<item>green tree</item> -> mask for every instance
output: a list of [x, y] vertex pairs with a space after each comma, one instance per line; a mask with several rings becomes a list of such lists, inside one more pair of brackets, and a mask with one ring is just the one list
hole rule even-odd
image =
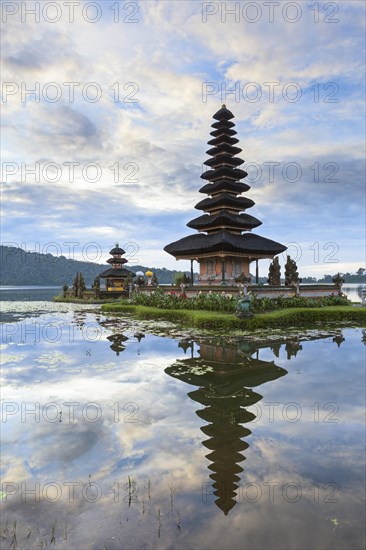
[[78, 297], [79, 293], [79, 272], [77, 272], [77, 273], [74, 280], [73, 285], [73, 291], [74, 297]]
[[98, 274], [95, 279], [92, 287], [95, 293], [95, 297], [98, 298], [99, 298], [100, 290], [100, 278]]
[[78, 294], [78, 296], [79, 298], [83, 298], [83, 294], [86, 289], [85, 281], [83, 275], [81, 271], [79, 274]]
[[191, 278], [185, 273], [181, 272], [177, 272], [174, 277], [174, 284], [175, 286], [179, 286], [182, 284], [188, 285], [191, 284]]

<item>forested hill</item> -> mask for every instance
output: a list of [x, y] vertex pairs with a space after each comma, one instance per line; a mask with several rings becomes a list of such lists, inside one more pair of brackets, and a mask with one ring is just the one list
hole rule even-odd
[[[54, 256], [50, 254], [43, 254], [35, 252], [26, 252], [20, 248], [0, 246], [1, 261], [0, 282], [1, 285], [58, 285], [62, 286], [66, 283], [71, 286], [77, 272], [82, 272], [87, 285], [90, 286], [93, 282], [96, 276], [111, 266], [107, 264], [103, 265], [95, 263], [69, 259], [64, 256]], [[139, 271], [146, 272], [149, 268], [155, 273], [160, 284], [172, 284], [177, 271], [143, 266], [126, 264], [126, 268], [134, 272]]]
[[[69, 259], [64, 256], [56, 256], [34, 252], [27, 252], [20, 248], [4, 246], [0, 246], [1, 262], [0, 285], [58, 285], [62, 286], [66, 283], [71, 286], [77, 272], [82, 272], [88, 287], [92, 284], [96, 276], [106, 269], [111, 268], [108, 264], [103, 265], [91, 262], [80, 261]], [[149, 268], [155, 273], [160, 284], [172, 284], [178, 271], [138, 265], [125, 264], [127, 268], [133, 272], [140, 271], [146, 272]], [[346, 282], [361, 283], [366, 283], [366, 272], [365, 268], [359, 268], [355, 274], [346, 273], [344, 277]], [[311, 277], [303, 278], [303, 283], [332, 282], [332, 275], [326, 275], [320, 280]], [[261, 277], [258, 281], [265, 283], [267, 279]]]

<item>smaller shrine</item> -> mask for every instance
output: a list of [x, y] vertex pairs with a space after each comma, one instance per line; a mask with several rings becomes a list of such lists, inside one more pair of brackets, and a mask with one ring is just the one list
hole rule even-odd
[[100, 274], [99, 277], [105, 280], [105, 290], [109, 293], [116, 293], [121, 294], [128, 291], [128, 284], [136, 274], [122, 266], [127, 263], [127, 259], [123, 258], [125, 251], [116, 243], [113, 249], [109, 252], [112, 257], [106, 261], [112, 266]]

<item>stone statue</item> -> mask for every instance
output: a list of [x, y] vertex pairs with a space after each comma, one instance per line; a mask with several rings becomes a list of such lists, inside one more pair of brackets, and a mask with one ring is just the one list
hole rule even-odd
[[297, 270], [297, 266], [295, 261], [291, 259], [289, 255], [287, 255], [287, 260], [285, 266], [285, 286], [295, 286], [300, 282], [299, 275]]
[[281, 282], [280, 281], [280, 266], [278, 257], [275, 257], [271, 264], [270, 263], [268, 278], [268, 282], [270, 286], [276, 286], [276, 287], [280, 286]]

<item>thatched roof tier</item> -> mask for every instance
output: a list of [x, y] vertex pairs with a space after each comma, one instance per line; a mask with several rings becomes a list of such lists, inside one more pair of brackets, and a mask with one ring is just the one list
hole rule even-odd
[[124, 264], [128, 262], [128, 260], [124, 258], [121, 258], [115, 257], [107, 260], [107, 263], [112, 264]]
[[232, 193], [238, 195], [249, 190], [251, 188], [248, 184], [237, 181], [223, 179], [215, 182], [216, 183], [211, 183], [205, 184], [201, 189], [200, 187], [199, 192], [209, 195], [214, 195], [218, 193], [227, 192]]
[[234, 145], [240, 142], [239, 141], [238, 139], [233, 137], [227, 136], [223, 134], [219, 137], [214, 138], [207, 142], [209, 146], [210, 145], [214, 146], [218, 146], [224, 143], [231, 145]]
[[213, 170], [209, 170], [205, 172], [201, 175], [201, 178], [206, 180], [213, 181], [219, 179], [225, 178], [229, 178], [233, 180], [239, 180], [245, 178], [248, 174], [246, 171], [223, 166]]
[[164, 250], [179, 259], [188, 259], [203, 256], [211, 253], [227, 255], [229, 253], [235, 255], [247, 256], [256, 255], [263, 257], [271, 257], [286, 250], [285, 246], [275, 241], [251, 233], [247, 233], [240, 235], [231, 233], [225, 230], [223, 230], [208, 235], [201, 233], [195, 234], [181, 239], [166, 246]]
[[100, 274], [99, 277], [104, 278], [125, 278], [129, 276], [135, 277], [135, 274], [129, 270], [125, 268], [110, 268]]
[[110, 250], [109, 254], [114, 255], [121, 255], [125, 254], [125, 251], [121, 248], [120, 248], [118, 243], [116, 243], [115, 247]]
[[227, 120], [219, 120], [221, 121], [214, 122], [211, 126], [212, 128], [219, 129], [225, 128], [229, 129], [235, 127], [235, 123], [231, 121]]
[[225, 143], [222, 143], [222, 144], [216, 147], [210, 149], [205, 153], [211, 156], [217, 156], [215, 155], [226, 153], [224, 154], [234, 155], [238, 154], [243, 151], [242, 150], [242, 149], [238, 147], [234, 147], [229, 144]]
[[204, 164], [210, 167], [216, 168], [220, 166], [230, 166], [232, 167], [239, 166], [244, 163], [244, 160], [240, 159], [239, 157], [235, 157], [225, 154], [221, 154], [205, 161]]
[[234, 117], [233, 113], [229, 110], [227, 109], [225, 104], [223, 104], [221, 109], [216, 112], [213, 116], [214, 119], [219, 121], [224, 120], [229, 120], [233, 118], [235, 118]]
[[249, 231], [254, 228], [259, 226], [263, 223], [253, 216], [246, 213], [240, 214], [233, 214], [227, 210], [222, 210], [219, 212], [212, 215], [205, 214], [196, 218], [187, 224], [188, 227], [202, 231], [211, 231], [218, 228], [233, 229], [241, 232], [245, 231]]
[[231, 136], [237, 135], [237, 132], [234, 130], [227, 128], [222, 128], [220, 129], [215, 130], [211, 132], [210, 131], [210, 135], [214, 137], [218, 137], [222, 135], [228, 136], [233, 137]]
[[226, 193], [222, 193], [215, 196], [211, 198], [204, 199], [195, 205], [195, 209], [207, 211], [209, 212], [213, 210], [221, 209], [238, 210], [236, 211], [244, 210], [251, 207], [255, 204], [253, 200], [246, 197], [236, 197], [230, 194]]

